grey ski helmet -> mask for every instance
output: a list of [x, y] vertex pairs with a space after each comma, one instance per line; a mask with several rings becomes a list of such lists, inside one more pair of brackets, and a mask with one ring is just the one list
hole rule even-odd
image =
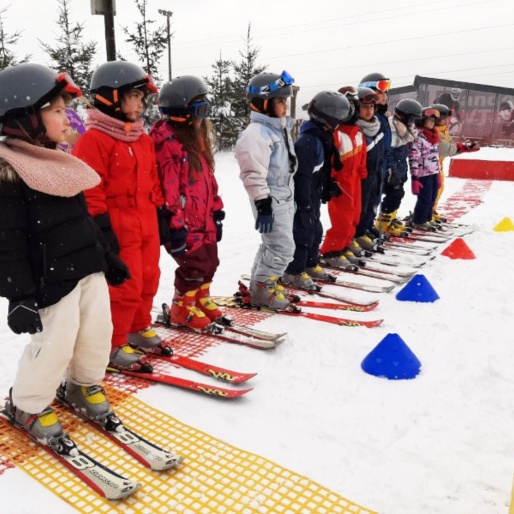
[[349, 101], [342, 93], [329, 91], [322, 91], [315, 95], [309, 104], [308, 109], [308, 113], [311, 118], [312, 119], [326, 125], [332, 130], [336, 128], [341, 123], [349, 116], [351, 110]]
[[122, 61], [110, 61], [99, 66], [92, 75], [90, 88], [94, 105], [103, 112], [109, 115], [118, 117], [121, 110], [121, 101], [123, 92], [127, 91], [134, 88], [140, 88], [144, 92], [145, 96], [152, 93], [157, 93], [157, 88], [153, 81], [152, 77], [139, 66], [130, 62]]
[[366, 87], [370, 88], [374, 90], [386, 93], [390, 89], [391, 85], [391, 80], [381, 73], [375, 72], [377, 73], [371, 73], [364, 76], [359, 83], [359, 87]]
[[[185, 75], [176, 78], [171, 81], [166, 83], [161, 89], [159, 96], [159, 108], [161, 113], [168, 117], [171, 122], [179, 123], [190, 122], [193, 117], [206, 118], [209, 114], [209, 104], [205, 99], [206, 95], [210, 92], [208, 86], [201, 78], [195, 76]], [[197, 102], [201, 100], [205, 101]]]
[[417, 100], [409, 98], [404, 98], [399, 101], [396, 105], [394, 109], [396, 115], [406, 124], [421, 118], [423, 114], [423, 107]]
[[31, 63], [25, 63], [5, 68], [0, 73], [0, 88], [2, 99], [0, 103], [0, 133], [6, 135], [17, 137], [31, 141], [35, 141], [44, 135], [46, 131], [41, 119], [40, 112], [41, 108], [60, 92], [65, 91], [73, 97], [83, 96], [81, 90], [66, 73], [58, 73], [54, 70], [43, 65]]
[[452, 115], [452, 109], [446, 105], [441, 103], [437, 103], [430, 106], [436, 109], [440, 112], [441, 117], [448, 117]]
[[269, 100], [276, 97], [291, 97], [293, 94], [292, 84], [294, 83], [294, 79], [286, 70], [280, 74], [265, 72], [260, 73], [251, 78], [246, 89], [247, 96], [251, 108], [256, 111], [271, 116], [275, 116]]

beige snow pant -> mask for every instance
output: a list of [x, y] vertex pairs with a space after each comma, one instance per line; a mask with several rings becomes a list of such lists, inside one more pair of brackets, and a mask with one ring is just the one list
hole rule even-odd
[[73, 290], [56, 304], [39, 310], [44, 331], [31, 336], [31, 341], [25, 348], [20, 360], [13, 388], [13, 404], [23, 411], [33, 414], [39, 413], [51, 403], [64, 376], [76, 384], [87, 386], [100, 384], [105, 376], [105, 371], [109, 361], [113, 328], [111, 317], [109, 293], [107, 283], [103, 273], [96, 273], [83, 278]]

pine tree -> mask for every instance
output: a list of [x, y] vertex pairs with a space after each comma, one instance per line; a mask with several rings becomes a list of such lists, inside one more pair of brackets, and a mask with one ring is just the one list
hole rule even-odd
[[233, 88], [233, 82], [230, 76], [233, 64], [231, 60], [223, 60], [220, 53], [220, 58], [212, 65], [213, 73], [211, 77], [206, 77], [205, 80], [210, 89], [211, 110], [211, 118], [215, 129], [216, 135], [217, 147], [222, 150], [231, 148], [234, 145], [238, 135], [238, 124], [235, 118], [232, 106]]
[[69, 8], [70, 4], [69, 0], [59, 0], [59, 15], [57, 23], [62, 32], [56, 40], [58, 44], [47, 44], [39, 41], [42, 48], [49, 56], [52, 61], [49, 66], [59, 71], [66, 71], [78, 86], [82, 89], [83, 93], [87, 96], [89, 92], [90, 83], [93, 72], [93, 61], [95, 57], [97, 43], [93, 41], [86, 43], [83, 42], [83, 36], [84, 24], [75, 23], [71, 20]]
[[246, 123], [250, 113], [250, 111], [246, 97], [246, 88], [251, 78], [256, 75], [266, 70], [267, 66], [259, 66], [256, 64], [260, 49], [253, 45], [251, 34], [251, 24], [249, 22], [245, 44], [245, 48], [243, 52], [238, 52], [241, 58], [239, 62], [234, 63], [234, 67], [235, 78], [233, 82], [234, 89], [233, 94], [233, 108], [236, 117]]
[[0, 70], [10, 66], [27, 62], [31, 56], [27, 55], [23, 60], [17, 60], [11, 47], [15, 46], [21, 36], [21, 32], [17, 31], [11, 34], [5, 33], [4, 22], [4, 14], [7, 10], [3, 8], [0, 12]]

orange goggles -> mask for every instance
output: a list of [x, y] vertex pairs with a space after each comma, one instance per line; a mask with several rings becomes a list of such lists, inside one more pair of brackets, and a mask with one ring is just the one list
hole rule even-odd
[[146, 86], [150, 92], [156, 94], [158, 93], [158, 89], [151, 75], [149, 74], [147, 74], [144, 78], [145, 81], [146, 79]]
[[382, 79], [384, 80], [373, 81], [369, 81], [359, 84], [359, 87], [367, 87], [369, 88], [378, 90], [384, 93], [386, 93], [391, 87], [391, 81], [388, 79]]
[[57, 76], [56, 81], [58, 85], [62, 87], [63, 90], [77, 97], [82, 97], [82, 92], [79, 86], [75, 84], [73, 80], [67, 72], [62, 72]]

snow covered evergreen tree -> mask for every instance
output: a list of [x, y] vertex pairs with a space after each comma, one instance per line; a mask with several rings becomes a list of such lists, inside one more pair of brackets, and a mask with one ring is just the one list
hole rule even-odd
[[12, 34], [6, 33], [4, 25], [6, 8], [0, 11], [0, 70], [10, 66], [26, 62], [30, 59], [30, 55], [25, 56], [21, 61], [17, 59], [11, 47], [15, 47], [21, 35], [21, 31], [16, 31]]
[[83, 34], [84, 24], [75, 23], [71, 20], [70, 11], [70, 0], [59, 0], [59, 14], [57, 24], [61, 31], [60, 35], [56, 39], [58, 45], [44, 43], [39, 40], [42, 49], [48, 54], [51, 59], [49, 66], [58, 71], [66, 71], [82, 90], [84, 95], [88, 97], [91, 77], [93, 72], [93, 61], [95, 57], [97, 43], [93, 41], [86, 43], [83, 42]]

